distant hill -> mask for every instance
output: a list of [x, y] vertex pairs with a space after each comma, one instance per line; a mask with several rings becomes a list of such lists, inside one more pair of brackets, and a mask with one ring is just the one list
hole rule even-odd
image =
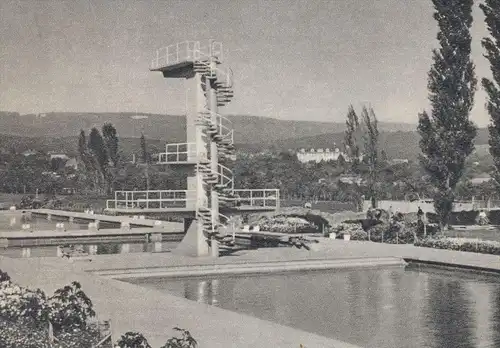
[[[35, 137], [66, 137], [77, 136], [81, 129], [88, 130], [93, 127], [100, 127], [106, 122], [112, 123], [116, 128], [120, 136], [126, 138], [133, 138], [140, 137], [142, 131], [147, 138], [162, 140], [170, 142], [180, 142], [185, 140], [186, 119], [184, 116], [137, 113], [78, 113], [58, 112], [36, 115], [32, 114], [22, 115], [10, 112], [0, 112], [0, 133], [11, 135]], [[280, 120], [271, 118], [252, 116], [230, 115], [235, 131], [235, 140], [239, 143], [260, 143], [271, 144], [279, 140], [290, 138], [299, 138], [313, 136], [321, 134], [341, 132], [345, 130], [345, 123], [336, 123]], [[398, 131], [415, 125], [409, 125], [394, 123], [381, 123], [379, 129], [387, 131]]]
[[[380, 134], [380, 142], [381, 148], [385, 150], [389, 158], [405, 158], [411, 160], [415, 160], [420, 152], [419, 143], [420, 137], [417, 131], [395, 131], [391, 132], [383, 131]], [[289, 149], [298, 150], [302, 148], [307, 149], [330, 148], [334, 148], [335, 144], [340, 148], [344, 138], [344, 132], [335, 132], [337, 133], [322, 134], [313, 136], [298, 138], [291, 138], [276, 141], [273, 145], [275, 148], [285, 150]], [[482, 128], [478, 130], [478, 134], [475, 140], [475, 144], [478, 145], [477, 151], [479, 155], [483, 156], [488, 155], [487, 145], [488, 141], [488, 132], [486, 128]], [[267, 144], [238, 144], [242, 147], [253, 151], [257, 151], [268, 148]]]
[[[31, 114], [23, 115], [12, 112], [0, 112], [0, 147], [7, 149], [15, 147], [18, 152], [31, 148], [47, 151], [64, 151], [76, 155], [77, 147], [77, 137], [81, 128], [87, 131], [94, 126], [100, 128], [106, 122], [112, 123], [118, 130], [122, 150], [127, 156], [134, 152], [139, 152], [139, 137], [143, 131], [152, 150], [163, 150], [165, 142], [173, 143], [185, 141], [186, 120], [184, 116], [137, 113], [77, 113], [57, 112], [38, 115]], [[345, 123], [336, 123], [281, 120], [256, 116], [232, 115], [228, 117], [233, 121], [236, 147], [249, 151], [259, 151], [271, 148], [278, 150], [309, 148], [331, 148], [342, 145], [344, 137]], [[416, 125], [380, 122], [379, 126], [382, 147], [390, 158], [401, 158], [416, 159], [419, 152], [419, 136], [416, 130]], [[488, 141], [488, 133], [486, 127], [478, 130], [476, 144], [485, 145]], [[488, 155], [483, 145], [478, 151], [483, 155]]]
[[[39, 137], [25, 137], [5, 135], [0, 135], [0, 147], [8, 151], [11, 149], [15, 149], [18, 153], [23, 152], [29, 149], [40, 150], [45, 152], [52, 151], [60, 151], [72, 156], [77, 156], [77, 151], [78, 137], [63, 137], [59, 138]], [[131, 160], [131, 153], [140, 154], [140, 138], [121, 138], [119, 139], [120, 149], [125, 157], [126, 158]], [[163, 152], [165, 145], [163, 141], [152, 139], [146, 139], [148, 150], [152, 153]]]

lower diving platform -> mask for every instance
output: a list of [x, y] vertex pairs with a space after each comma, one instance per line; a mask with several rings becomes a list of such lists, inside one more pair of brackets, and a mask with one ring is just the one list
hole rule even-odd
[[[106, 211], [110, 213], [131, 215], [134, 214], [172, 214], [184, 216], [194, 216], [196, 209], [196, 190], [152, 190], [148, 191], [115, 191], [115, 198], [106, 201]], [[278, 210], [280, 205], [279, 194], [279, 190], [275, 189], [234, 189], [229, 192], [228, 197], [220, 197], [221, 203], [219, 210], [222, 212], [229, 212], [233, 214], [273, 211]]]

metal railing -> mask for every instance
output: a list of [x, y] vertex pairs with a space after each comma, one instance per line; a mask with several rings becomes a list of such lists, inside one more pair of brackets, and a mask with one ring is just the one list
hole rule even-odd
[[197, 172], [203, 173], [202, 177], [207, 175], [216, 176], [217, 180], [214, 184], [223, 186], [228, 188], [232, 190], [234, 189], [234, 184], [233, 173], [229, 168], [222, 165], [218, 163], [217, 171], [211, 169], [210, 164], [204, 164], [198, 163], [196, 169], [197, 167]]
[[219, 174], [218, 172], [219, 180], [219, 184], [229, 188], [234, 191], [234, 183], [233, 174], [231, 170], [227, 167], [224, 166], [220, 164], [218, 164]]
[[195, 61], [204, 60], [213, 57], [217, 57], [218, 61], [222, 60], [223, 50], [222, 43], [220, 42], [210, 40], [206, 46], [202, 46], [200, 41], [185, 41], [181, 42], [161, 48], [156, 50], [156, 56], [152, 59], [150, 69], [153, 70], [187, 61]]
[[151, 190], [149, 191], [115, 191], [115, 198], [106, 202], [106, 209], [162, 209], [185, 208], [189, 207], [188, 203], [196, 201], [196, 190]]
[[196, 162], [198, 159], [205, 160], [207, 159], [207, 153], [197, 153], [196, 147], [196, 143], [176, 143], [172, 144], [166, 144], [166, 152], [162, 153], [159, 153], [158, 164], [176, 163], [189, 162]]
[[228, 199], [228, 200], [237, 202], [237, 206], [262, 207], [266, 207], [279, 209], [280, 204], [280, 194], [279, 189], [236, 189], [232, 191], [234, 197]]
[[229, 142], [232, 144], [234, 143], [234, 131], [232, 127], [232, 121], [227, 117], [217, 113], [210, 110], [205, 110], [204, 113], [203, 120], [215, 126], [219, 135], [220, 135], [222, 140]]

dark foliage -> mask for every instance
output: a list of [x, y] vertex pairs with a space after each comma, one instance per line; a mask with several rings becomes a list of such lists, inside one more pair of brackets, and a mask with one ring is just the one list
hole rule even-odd
[[472, 10], [473, 0], [433, 0], [435, 10], [434, 17], [438, 23], [439, 29], [437, 37], [441, 48], [433, 50], [433, 58], [434, 62], [428, 76], [428, 87], [432, 113], [423, 112], [419, 118], [418, 130], [421, 136], [420, 145], [422, 152], [421, 163], [429, 175], [431, 182], [436, 190], [435, 201], [435, 207], [443, 225], [447, 225], [455, 197], [454, 190], [464, 172], [466, 158], [471, 154], [474, 148], [473, 140], [476, 135], [476, 127], [468, 118], [473, 105], [477, 81], [475, 77], [474, 66], [470, 58], [471, 48], [471, 40], [470, 29], [472, 22]]

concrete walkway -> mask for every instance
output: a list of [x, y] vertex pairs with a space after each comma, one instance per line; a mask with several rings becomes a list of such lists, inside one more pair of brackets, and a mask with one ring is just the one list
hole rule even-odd
[[[305, 260], [344, 260], [366, 258], [396, 258], [438, 262], [460, 266], [471, 266], [500, 271], [500, 256], [484, 254], [418, 247], [411, 245], [399, 245], [352, 241], [347, 242], [340, 240], [321, 239], [320, 243], [311, 245], [311, 250], [299, 249], [290, 247], [268, 248], [253, 250], [243, 250], [228, 256], [216, 259], [212, 258], [194, 258], [168, 253], [139, 253], [104, 255], [97, 256], [90, 262], [75, 262], [70, 266], [85, 271], [172, 267], [174, 266], [239, 264], [243, 265], [258, 262], [285, 262]], [[58, 258], [46, 258], [45, 262], [52, 263], [52, 259], [59, 264]]]

